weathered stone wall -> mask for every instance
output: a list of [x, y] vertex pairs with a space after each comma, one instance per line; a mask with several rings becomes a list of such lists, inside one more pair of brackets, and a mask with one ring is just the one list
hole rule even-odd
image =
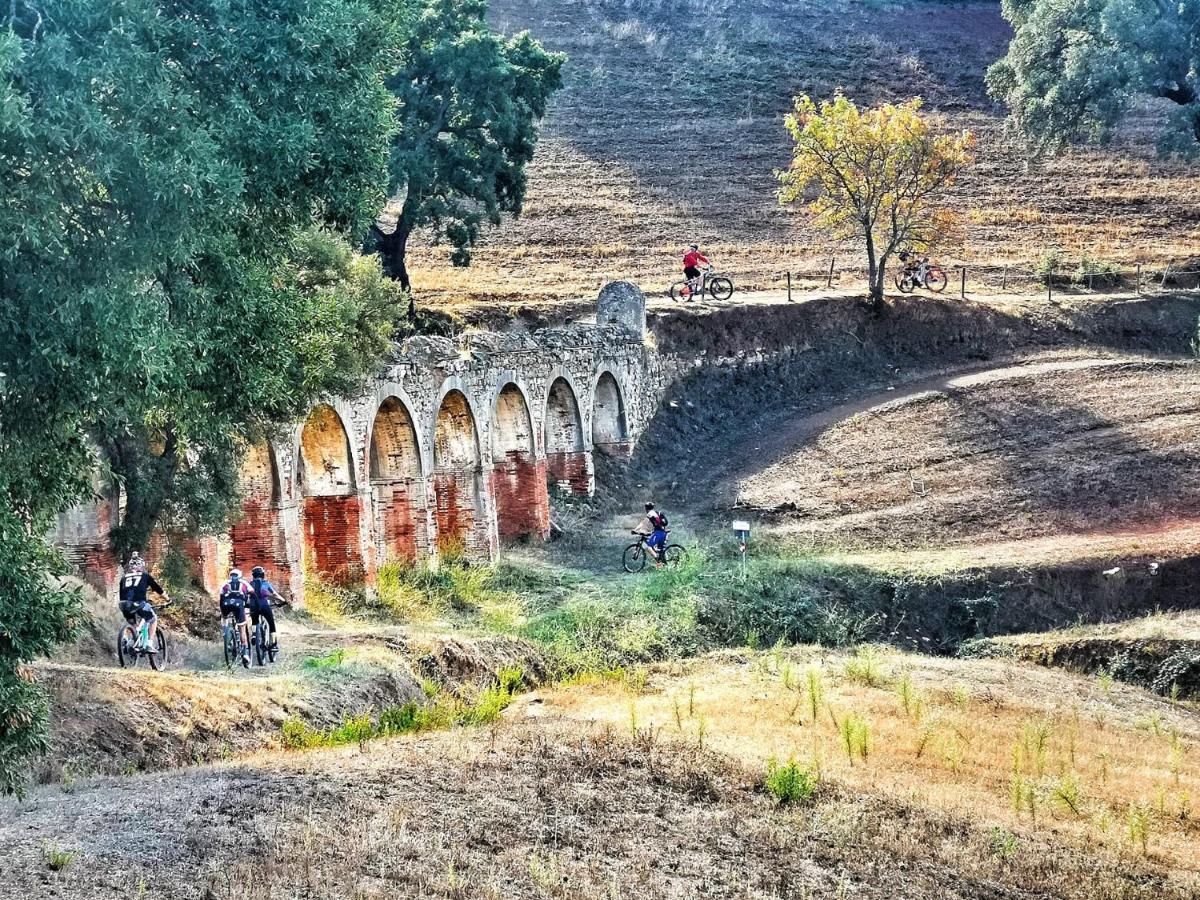
[[[247, 570], [260, 563], [295, 598], [301, 598], [306, 571], [337, 582], [370, 581], [388, 560], [415, 561], [453, 553], [494, 559], [503, 541], [548, 536], [551, 489], [590, 494], [594, 488], [593, 452], [627, 455], [656, 407], [661, 377], [644, 340], [644, 301], [631, 285], [606, 294], [601, 324], [568, 326], [527, 333], [467, 333], [456, 339], [416, 336], [396, 348], [392, 362], [360, 397], [329, 399], [269, 443], [250, 449], [243, 467], [243, 515], [227, 537], [201, 545], [199, 565], [208, 583], [219, 559]], [[104, 501], [64, 518], [59, 537], [77, 561], [102, 583], [110, 583], [116, 567], [103, 565], [105, 534], [117, 506]]]

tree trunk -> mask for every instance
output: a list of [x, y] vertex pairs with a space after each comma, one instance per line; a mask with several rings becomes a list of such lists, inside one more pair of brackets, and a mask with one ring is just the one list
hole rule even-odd
[[868, 262], [868, 276], [869, 298], [877, 315], [884, 311], [883, 279], [884, 267], [877, 258], [875, 245], [869, 226], [866, 230], [866, 246]]
[[396, 229], [391, 233], [386, 233], [373, 226], [379, 255], [384, 273], [389, 277], [400, 282], [401, 286], [410, 296], [409, 316], [415, 315], [415, 301], [412, 296], [411, 285], [406, 265], [406, 253], [407, 243], [413, 228], [402, 213], [398, 219]]
[[179, 465], [178, 445], [173, 431], [168, 428], [161, 456], [152, 453], [145, 432], [138, 430], [119, 434], [101, 442], [113, 473], [123, 484], [125, 492], [125, 507], [120, 523], [110, 533], [111, 546], [119, 561], [125, 562], [133, 551], [142, 551], [147, 545], [151, 535], [158, 523], [164, 506], [172, 494]]

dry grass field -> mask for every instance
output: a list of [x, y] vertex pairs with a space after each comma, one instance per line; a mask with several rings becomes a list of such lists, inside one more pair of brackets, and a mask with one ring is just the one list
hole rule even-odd
[[1029, 267], [1056, 250], [1074, 267], [1082, 257], [1158, 266], [1200, 254], [1200, 211], [1192, 167], [1155, 158], [1152, 135], [1158, 110], [1146, 109], [1105, 149], [1077, 149], [1065, 157], [1029, 166], [1020, 147], [1003, 135], [1003, 113], [985, 93], [984, 72], [1006, 48], [1009, 32], [995, 2], [874, 2], [850, 0], [492, 0], [492, 20], [503, 31], [529, 30], [552, 48], [569, 54], [565, 88], [553, 102], [529, 176], [529, 199], [523, 216], [491, 234], [469, 269], [452, 269], [445, 248], [416, 248], [412, 269], [419, 298], [446, 303], [491, 302], [533, 303], [592, 296], [601, 284], [616, 277], [630, 278], [649, 290], [664, 289], [675, 276], [683, 246], [699, 241], [744, 289], [779, 288], [782, 270], [823, 272], [835, 254], [846, 286], [857, 283], [855, 250], [832, 246], [795, 211], [778, 206], [773, 171], [786, 164], [789, 147], [780, 121], [796, 92], [825, 97], [840, 89], [861, 104], [920, 96], [949, 129], [969, 128], [979, 136], [979, 158], [955, 189], [953, 200], [965, 227], [963, 246], [946, 248], [943, 259]]
[[[791, 759], [854, 795], [869, 795], [967, 819], [979, 828], [1014, 834], [1014, 846], [1043, 834], [1102, 858], [1108, 852], [1151, 859], [1171, 872], [1176, 885], [1200, 890], [1200, 828], [1192, 804], [1200, 785], [1196, 746], [1200, 725], [1193, 707], [1156, 699], [1137, 688], [999, 661], [937, 659], [864, 647], [852, 654], [800, 648], [770, 652], [732, 652], [656, 670], [640, 689], [566, 688], [546, 696], [543, 713], [603, 722], [626, 733], [669, 735], [727, 753], [758, 772]], [[1054, 896], [1070, 893], [1063, 884], [1043, 885]]]
[[[527, 696], [492, 726], [430, 733], [312, 752], [264, 752], [212, 766], [38, 788], [24, 803], [5, 802], [0, 820], [1, 897], [266, 899], [271, 898], [573, 898], [754, 898], [1183, 898], [1196, 896], [1200, 831], [1191, 805], [1198, 792], [1195, 713], [1135, 689], [1007, 662], [938, 660], [873, 651], [850, 656], [797, 647], [782, 652], [731, 652], [666, 666], [620, 684], [600, 681]], [[779, 804], [765, 784], [771, 757], [816, 773], [815, 792], [806, 800]], [[852, 753], [842, 733], [850, 725]]]

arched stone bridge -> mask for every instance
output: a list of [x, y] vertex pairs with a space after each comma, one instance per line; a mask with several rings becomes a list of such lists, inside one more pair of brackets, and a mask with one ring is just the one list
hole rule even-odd
[[[243, 516], [225, 537], [188, 542], [188, 550], [209, 588], [214, 590], [229, 567], [263, 564], [294, 597], [302, 597], [305, 571], [336, 581], [369, 581], [387, 560], [419, 561], [448, 554], [494, 559], [505, 540], [548, 537], [551, 490], [590, 495], [594, 488], [593, 454], [627, 455], [652, 413], [656, 391], [648, 387], [651, 352], [645, 344], [644, 297], [631, 285], [617, 283], [600, 292], [596, 325], [575, 325], [524, 333], [467, 333], [456, 339], [417, 336], [398, 346], [392, 362], [361, 397], [328, 399], [272, 441], [250, 448], [243, 467]], [[59, 540], [80, 566], [88, 570], [101, 558], [114, 510], [103, 502], [94, 515], [74, 512], [60, 524]], [[108, 581], [113, 573], [91, 571], [92, 581]], [[162, 545], [148, 548], [150, 557], [162, 556]]]

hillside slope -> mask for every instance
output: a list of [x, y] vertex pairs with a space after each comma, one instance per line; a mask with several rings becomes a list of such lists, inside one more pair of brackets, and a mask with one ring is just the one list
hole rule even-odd
[[[1160, 264], [1200, 252], [1200, 212], [1187, 165], [1156, 160], [1153, 147], [1154, 110], [1147, 110], [1107, 149], [1083, 150], [1028, 168], [1020, 147], [1002, 135], [1003, 113], [985, 93], [984, 72], [1005, 50], [1010, 32], [995, 2], [864, 2], [844, 0], [492, 0], [492, 21], [504, 31], [528, 29], [550, 47], [567, 53], [566, 86], [553, 103], [529, 177], [529, 197], [524, 216], [493, 233], [469, 270], [451, 269], [444, 248], [418, 249], [412, 271], [421, 297], [459, 302], [468, 299], [551, 300], [590, 294], [612, 277], [631, 278], [649, 289], [665, 287], [674, 276], [681, 246], [699, 240], [744, 288], [778, 286], [777, 272], [826, 268], [833, 248], [796, 213], [778, 207], [773, 171], [787, 163], [788, 144], [780, 119], [799, 91], [825, 98], [839, 89], [863, 104], [921, 95], [949, 128], [970, 128], [981, 138], [978, 159], [955, 190], [954, 203], [964, 215], [965, 245], [960, 255], [974, 262], [1036, 262], [1046, 251]], [[855, 263], [853, 250], [837, 251], [847, 267]]]

